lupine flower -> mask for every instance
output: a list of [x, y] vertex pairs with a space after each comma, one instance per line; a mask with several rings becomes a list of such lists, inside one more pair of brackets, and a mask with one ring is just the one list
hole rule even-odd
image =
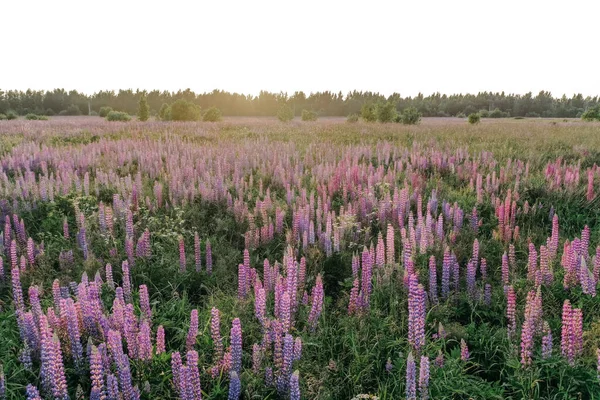
[[207, 239], [206, 244], [206, 269], [208, 274], [212, 274], [212, 268], [213, 264], [212, 255], [211, 244], [209, 239]]
[[410, 352], [407, 359], [406, 380], [406, 400], [416, 400], [417, 389], [416, 386], [417, 385], [416, 380], [416, 367], [414, 357], [412, 352]]
[[198, 233], [199, 232], [195, 232], [194, 237], [194, 248], [195, 262], [196, 272], [200, 272], [202, 263], [201, 258], [201, 254], [200, 239]]
[[199, 360], [198, 353], [194, 350], [187, 352], [186, 358], [186, 362], [188, 370], [188, 381], [193, 393], [193, 400], [202, 400], [201, 388], [201, 384], [199, 370], [198, 366]]
[[239, 318], [235, 318], [232, 323], [231, 334], [230, 332], [231, 342], [232, 370], [238, 373], [242, 372], [241, 371], [242, 361], [242, 331], [241, 324]]
[[122, 392], [124, 399], [133, 400], [139, 400], [140, 396], [138, 390], [132, 386], [132, 379], [129, 360], [127, 355], [123, 354], [120, 360], [116, 363], [118, 372], [119, 382]]
[[15, 309], [19, 311], [24, 310], [24, 304], [22, 288], [20, 278], [20, 272], [18, 267], [14, 267], [11, 269], [12, 283], [13, 301], [15, 305]]
[[450, 252], [448, 247], [446, 247], [443, 258], [442, 273], [442, 296], [445, 300], [449, 295], [450, 279], [451, 259]]
[[300, 396], [301, 396], [300, 392], [299, 379], [299, 372], [297, 369], [292, 375], [290, 379], [289, 386], [290, 396], [290, 400], [300, 400]]
[[355, 278], [353, 284], [350, 294], [348, 309], [348, 315], [352, 315], [360, 311], [360, 304], [358, 303], [359, 299], [359, 282], [358, 278]]
[[394, 265], [395, 263], [395, 245], [394, 230], [391, 224], [388, 224], [387, 228], [386, 241], [386, 248], [387, 264], [390, 265]]
[[184, 272], [186, 269], [186, 261], [185, 246], [183, 237], [180, 236], [179, 241], [179, 252], [180, 268], [180, 272]]
[[422, 286], [418, 282], [417, 277], [412, 273], [409, 278], [408, 313], [408, 340], [412, 347], [417, 351], [424, 345], [425, 337], [425, 292]]
[[421, 356], [420, 362], [419, 373], [419, 388], [420, 398], [423, 400], [427, 400], [429, 397], [429, 389], [430, 367], [429, 358], [426, 356]]
[[255, 299], [255, 314], [257, 318], [263, 327], [264, 328], [266, 324], [266, 296], [264, 287], [257, 290], [257, 295]]
[[600, 381], [600, 348], [598, 348], [596, 349], [597, 363], [597, 376]]
[[508, 286], [507, 291], [507, 319], [508, 321], [507, 326], [507, 330], [509, 338], [510, 338], [515, 334], [516, 330], [516, 297], [514, 289], [512, 286]]
[[248, 274], [249, 272], [247, 267], [243, 264], [239, 264], [238, 267], [238, 299], [242, 300], [246, 297], [248, 289]]
[[[30, 384], [28, 384], [26, 388], [26, 392], [27, 400], [42, 400], [42, 399], [37, 388]], [[4, 398], [3, 393], [0, 393], [0, 398]]]
[[165, 333], [164, 328], [161, 324], [157, 329], [156, 338], [156, 355], [160, 354], [165, 353]]
[[127, 303], [131, 302], [131, 292], [132, 288], [130, 278], [129, 263], [125, 259], [122, 263], [122, 277], [123, 281], [122, 284], [124, 297]]
[[143, 316], [148, 323], [150, 323], [152, 319], [152, 312], [150, 306], [149, 298], [148, 289], [146, 285], [140, 285], [139, 289], [140, 303], [140, 308], [142, 312]]
[[149, 325], [147, 320], [143, 320], [140, 326], [140, 329], [137, 335], [137, 343], [138, 347], [137, 352], [138, 359], [144, 361], [150, 361], [152, 357], [152, 353], [151, 334]]
[[552, 333], [550, 329], [549, 324], [545, 321], [544, 320], [543, 329], [544, 335], [542, 338], [542, 358], [545, 359], [549, 358], [552, 354], [552, 344], [553, 346], [552, 339]]
[[180, 353], [175, 351], [171, 355], [171, 367], [174, 385], [177, 392], [181, 394], [181, 381], [182, 361]]
[[288, 332], [291, 327], [291, 313], [290, 296], [286, 290], [281, 298], [280, 307], [280, 318], [284, 332]]
[[466, 343], [463, 338], [462, 340], [461, 338], [461, 360], [466, 361], [468, 360], [470, 356], [468, 348]]
[[71, 350], [72, 355], [76, 365], [80, 368], [83, 361], [83, 349], [81, 343], [81, 337], [79, 327], [79, 321], [73, 300], [69, 298], [66, 300], [61, 300], [61, 304], [64, 304], [64, 308], [66, 309], [67, 327]]
[[101, 400], [105, 398], [104, 370], [101, 355], [97, 348], [93, 345], [90, 358], [90, 374], [92, 385], [92, 393], [89, 400]]
[[112, 265], [109, 263], [107, 263], [105, 269], [105, 274], [107, 283], [110, 288], [114, 290], [115, 288], [115, 286], [113, 278]]
[[257, 374], [259, 373], [261, 367], [262, 355], [262, 350], [260, 345], [255, 343], [254, 345], [253, 343], [252, 360], [252, 368], [254, 373]]
[[439, 367], [442, 368], [444, 365], [444, 356], [441, 350], [439, 350], [438, 353], [438, 355], [435, 360], [435, 364]]
[[186, 340], [186, 347], [187, 351], [192, 350], [196, 343], [196, 339], [198, 332], [199, 323], [198, 318], [198, 309], [192, 309], [190, 317], [190, 324]]
[[366, 310], [369, 306], [369, 302], [372, 284], [372, 263], [371, 258], [369, 252], [365, 246], [362, 255], [362, 275], [361, 280], [362, 286], [361, 290], [363, 295], [361, 301], [363, 306]]
[[108, 374], [107, 377], [107, 400], [120, 400], [120, 395], [118, 385], [118, 381], [114, 374]]
[[529, 366], [532, 362], [533, 344], [533, 338], [535, 329], [534, 325], [534, 321], [530, 318], [526, 318], [522, 328], [521, 339], [521, 364], [525, 367]]
[[241, 392], [241, 383], [237, 372], [235, 371], [231, 371], [230, 376], [230, 384], [229, 389], [228, 400], [237, 400], [240, 398]]
[[211, 310], [211, 336], [213, 341], [214, 355], [214, 361], [220, 360], [223, 356], [223, 345], [220, 330], [220, 313], [218, 309], [213, 307]]
[[431, 302], [435, 304], [438, 301], [437, 296], [437, 270], [435, 256], [431, 256], [429, 260], [429, 294]]
[[316, 278], [316, 282], [311, 295], [312, 303], [311, 309], [308, 318], [308, 323], [312, 331], [316, 329], [320, 315], [322, 311], [323, 307], [323, 301], [324, 295], [322, 279], [320, 273]]
[[492, 290], [491, 284], [487, 283], [486, 283], [484, 287], [484, 303], [488, 306], [492, 305], [491, 304]]

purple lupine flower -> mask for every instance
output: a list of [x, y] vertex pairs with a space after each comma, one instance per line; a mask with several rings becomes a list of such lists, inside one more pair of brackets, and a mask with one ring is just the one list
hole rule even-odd
[[381, 231], [378, 235], [378, 238], [376, 246], [376, 251], [375, 266], [379, 267], [383, 267], [385, 263], [385, 247], [383, 237], [381, 233]]
[[266, 367], [265, 372], [265, 385], [269, 387], [273, 385], [273, 371], [271, 367]]
[[550, 328], [548, 322], [544, 321], [543, 327], [543, 331], [544, 335], [542, 338], [542, 358], [545, 359], [550, 358], [552, 354], [552, 350], [553, 342], [552, 333]]
[[238, 299], [242, 300], [245, 298], [248, 290], [248, 281], [249, 279], [248, 274], [249, 272], [247, 267], [243, 264], [238, 264]]
[[198, 233], [199, 232], [195, 232], [194, 237], [194, 246], [195, 264], [196, 272], [200, 272], [202, 263], [201, 258], [201, 252], [200, 239]]
[[140, 308], [142, 312], [144, 318], [150, 325], [152, 318], [152, 312], [150, 306], [148, 290], [147, 285], [142, 284], [144, 285], [140, 285], [139, 290]]
[[282, 394], [286, 392], [288, 388], [289, 380], [290, 375], [292, 371], [292, 365], [294, 358], [294, 341], [292, 335], [286, 334], [283, 341], [283, 362], [281, 367], [280, 374], [277, 379], [277, 389], [280, 394]]
[[139, 400], [139, 391], [132, 386], [132, 379], [129, 360], [127, 355], [123, 354], [120, 361], [116, 363], [117, 365], [118, 374], [120, 387], [121, 387], [124, 400]]
[[486, 283], [484, 287], [484, 303], [488, 306], [492, 305], [491, 304], [492, 290], [491, 284], [487, 283]]
[[253, 343], [252, 356], [252, 368], [254, 373], [257, 374], [259, 373], [261, 367], [262, 355], [262, 349], [260, 345], [256, 343], [254, 345]]
[[231, 348], [232, 367], [232, 371], [239, 373], [241, 373], [242, 361], [242, 331], [241, 324], [239, 318], [235, 318], [232, 322], [232, 326], [230, 334]]
[[395, 264], [395, 243], [394, 230], [391, 224], [388, 224], [387, 228], [386, 241], [386, 247], [387, 265], [391, 265]]
[[281, 298], [280, 307], [280, 318], [284, 332], [288, 332], [291, 327], [291, 313], [290, 296], [286, 290]]
[[220, 330], [220, 313], [218, 309], [213, 307], [211, 310], [211, 336], [213, 341], [214, 355], [214, 361], [220, 360], [223, 356], [223, 345]]
[[598, 348], [596, 349], [597, 363], [597, 376], [600, 381], [600, 348]]
[[419, 373], [419, 391], [421, 400], [427, 400], [429, 397], [429, 388], [430, 368], [430, 364], [428, 356], [421, 356], [420, 362]]
[[464, 339], [461, 339], [461, 359], [462, 361], [466, 361], [469, 359], [470, 355], [468, 347]]
[[164, 328], [161, 324], [157, 329], [156, 338], [156, 355], [165, 353], [165, 333]]
[[3, 257], [0, 257], [0, 281], [4, 281], [5, 277], [4, 262], [4, 261]]
[[33, 267], [33, 266], [35, 262], [35, 252], [33, 239], [30, 236], [27, 241], [27, 259], [30, 266]]
[[124, 329], [125, 337], [127, 344], [128, 355], [133, 359], [137, 359], [138, 345], [137, 341], [138, 327], [138, 322], [136, 317], [134, 313], [133, 305], [130, 303], [125, 306], [124, 319]]
[[418, 283], [417, 278], [413, 273], [409, 277], [408, 313], [408, 340], [412, 347], [417, 351], [424, 345], [425, 337], [425, 301], [426, 301], [424, 288]]
[[472, 258], [467, 265], [467, 275], [466, 273], [467, 289], [468, 293], [471, 300], [475, 300], [475, 294], [476, 274], [477, 262]]
[[367, 248], [365, 247], [362, 254], [362, 275], [361, 280], [362, 288], [361, 288], [363, 296], [362, 301], [362, 306], [366, 309], [368, 309], [370, 296], [372, 285], [372, 262], [370, 254]]
[[64, 305], [64, 309], [66, 310], [67, 328], [70, 344], [71, 352], [76, 365], [80, 370], [83, 362], [83, 348], [81, 344], [81, 337], [79, 327], [79, 320], [73, 300], [70, 298], [66, 300], [61, 300], [61, 305]]
[[182, 361], [181, 356], [179, 352], [176, 351], [171, 354], [171, 367], [173, 379], [173, 383], [177, 392], [181, 394], [181, 383]]
[[482, 278], [484, 281], [487, 280], [487, 262], [486, 258], [481, 258], [480, 263], [480, 270]]
[[228, 396], [228, 400], [237, 400], [240, 398], [241, 394], [241, 383], [237, 372], [235, 371], [231, 371], [230, 374], [230, 383]]
[[212, 253], [211, 244], [209, 239], [207, 239], [206, 244], [206, 270], [209, 275], [212, 273], [213, 260], [212, 259]]
[[293, 350], [293, 361], [297, 361], [300, 360], [302, 353], [302, 341], [301, 337], [297, 337], [295, 340]]
[[437, 290], [437, 270], [435, 256], [432, 255], [429, 260], [429, 293], [431, 302], [434, 304], [438, 303]]
[[406, 380], [406, 400], [416, 400], [416, 367], [414, 357], [412, 352], [410, 352], [407, 359]]
[[198, 366], [199, 360], [198, 354], [194, 349], [186, 354], [186, 362], [188, 370], [188, 377], [189, 383], [188, 383], [192, 390], [194, 400], [202, 400], [201, 384], [199, 370]]
[[130, 303], [132, 300], [131, 293], [132, 289], [130, 277], [129, 263], [126, 259], [122, 263], [122, 278], [123, 282], [122, 283], [124, 298], [127, 303]]
[[187, 351], [192, 350], [196, 342], [196, 338], [198, 334], [199, 323], [198, 318], [198, 309], [192, 309], [190, 316], [190, 324], [186, 340], [186, 347]]
[[257, 290], [257, 295], [255, 299], [255, 313], [256, 317], [264, 328], [266, 325], [267, 320], [266, 319], [266, 293], [264, 287]]
[[300, 400], [301, 392], [300, 394], [299, 375], [299, 371], [297, 370], [291, 375], [289, 383], [290, 400]]
[[107, 374], [107, 400], [120, 400], [120, 395], [118, 385], [118, 381], [115, 375], [111, 374]]
[[[24, 369], [28, 371], [32, 371], [33, 366], [31, 356], [32, 351], [29, 347], [26, 341], [24, 347], [21, 351], [19, 355], [19, 360], [23, 365]], [[0, 399], [4, 399], [1, 395], [2, 389], [0, 386]]]
[[446, 247], [443, 258], [442, 273], [442, 296], [444, 299], [448, 298], [450, 289], [450, 277], [451, 265], [452, 263], [451, 258], [450, 251], [448, 247]]
[[350, 292], [350, 295], [348, 309], [348, 315], [352, 315], [360, 311], [359, 296], [359, 282], [358, 278], [354, 278], [353, 286]]
[[323, 308], [323, 301], [324, 295], [322, 279], [320, 273], [316, 278], [316, 282], [311, 295], [312, 303], [311, 310], [308, 319], [308, 323], [312, 331], [316, 329], [318, 322], [320, 316]]
[[531, 365], [532, 361], [533, 346], [534, 332], [535, 331], [534, 322], [532, 318], [526, 318], [523, 324], [521, 336], [521, 364], [525, 367]]
[[19, 312], [24, 310], [24, 306], [23, 293], [20, 278], [20, 272], [18, 267], [13, 267], [11, 270], [12, 283], [13, 301], [15, 305], [15, 309]]
[[102, 359], [101, 354], [95, 346], [92, 346], [91, 354], [90, 359], [90, 376], [92, 384], [92, 390], [90, 400], [104, 400], [106, 395], [105, 391], [104, 376], [104, 371]]
[[440, 368], [442, 368], [444, 365], [444, 356], [441, 350], [439, 350], [438, 353], [438, 355], [435, 360], [435, 364]]
[[516, 331], [516, 295], [513, 286], [508, 286], [507, 289], [507, 311], [506, 311], [508, 323], [507, 324], [507, 332], [510, 339], [515, 333]]
[[150, 361], [152, 358], [152, 352], [151, 333], [149, 325], [147, 320], [143, 320], [140, 326], [140, 329], [137, 335], [137, 345], [138, 347], [137, 352], [137, 356], [139, 360], [146, 361]]
[[[26, 388], [26, 392], [27, 400], [42, 400], [42, 399], [39, 392], [37, 388], [30, 384], [28, 384]], [[0, 393], [0, 398], [4, 398], [4, 397], [3, 393]]]
[[105, 267], [105, 274], [107, 283], [109, 287], [110, 288], [114, 290], [115, 288], [115, 284], [113, 279], [113, 275], [112, 266], [110, 263], [107, 263]]
[[179, 256], [180, 268], [180, 272], [184, 272], [186, 269], [186, 262], [185, 245], [183, 237], [179, 236]]

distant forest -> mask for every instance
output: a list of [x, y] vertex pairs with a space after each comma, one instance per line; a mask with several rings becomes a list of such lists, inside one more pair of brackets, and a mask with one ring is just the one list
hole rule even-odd
[[549, 117], [580, 117], [585, 110], [599, 104], [599, 97], [584, 97], [580, 94], [555, 98], [550, 92], [542, 91], [535, 95], [530, 92], [523, 95], [487, 92], [481, 92], [477, 94], [464, 94], [444, 95], [437, 93], [427, 96], [420, 94], [414, 97], [403, 97], [399, 94], [395, 93], [387, 97], [379, 93], [356, 91], [345, 94], [326, 91], [307, 95], [303, 92], [296, 92], [291, 95], [284, 93], [274, 93], [263, 91], [257, 96], [247, 95], [217, 90], [206, 93], [198, 94], [188, 89], [175, 92], [153, 90], [149, 91], [132, 90], [102, 91], [89, 95], [75, 91], [67, 91], [63, 89], [56, 89], [52, 91], [38, 91], [32, 90], [20, 91], [10, 90], [6, 91], [0, 90], [0, 113], [6, 113], [12, 110], [21, 115], [30, 113], [50, 115], [85, 115], [98, 113], [101, 107], [107, 107], [132, 114], [136, 113], [140, 96], [146, 94], [151, 114], [156, 115], [163, 104], [170, 104], [179, 99], [183, 99], [195, 103], [203, 109], [214, 106], [220, 109], [224, 116], [274, 116], [282, 104], [286, 103], [291, 106], [297, 116], [305, 109], [315, 111], [321, 116], [344, 116], [360, 112], [362, 105], [368, 103], [379, 103], [389, 101], [396, 105], [397, 110], [401, 111], [408, 107], [415, 107], [426, 117], [464, 116], [482, 110], [500, 110], [504, 116]]

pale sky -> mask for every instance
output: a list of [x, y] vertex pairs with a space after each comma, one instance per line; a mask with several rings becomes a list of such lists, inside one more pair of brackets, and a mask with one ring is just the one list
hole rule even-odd
[[58, 87], [90, 93], [104, 89], [132, 88], [170, 90], [190, 88], [197, 92], [211, 91], [215, 88], [256, 95], [260, 90], [295, 92], [369, 90], [389, 94], [396, 91], [403, 95], [489, 91], [504, 91], [508, 93], [548, 90], [555, 96], [580, 92], [586, 95], [600, 95], [599, 1], [477, 0], [318, 1], [256, 0], [170, 1], [106, 0], [96, 2], [77, 0], [3, 0], [0, 4], [2, 49], [0, 53], [0, 89], [51, 89]]

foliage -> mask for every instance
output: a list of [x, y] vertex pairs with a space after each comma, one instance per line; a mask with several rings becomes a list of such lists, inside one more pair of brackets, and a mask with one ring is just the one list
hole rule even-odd
[[348, 115], [346, 121], [349, 123], [355, 123], [359, 121], [359, 115], [355, 113]]
[[377, 120], [382, 123], [386, 123], [393, 122], [396, 116], [396, 107], [394, 103], [390, 101], [378, 104], [376, 109], [377, 115]]
[[81, 109], [76, 105], [74, 104], [70, 104], [66, 109], [61, 111], [58, 115], [69, 116], [77, 116], [82, 115]]
[[401, 120], [402, 124], [407, 125], [415, 125], [419, 123], [421, 119], [421, 114], [416, 108], [412, 107], [407, 107], [409, 108], [404, 109], [401, 115]]
[[506, 112], [501, 111], [499, 108], [495, 108], [493, 111], [489, 112], [488, 117], [491, 118], [505, 118], [510, 116], [510, 114]]
[[205, 112], [203, 116], [203, 121], [208, 122], [217, 122], [221, 120], [222, 116], [221, 112], [218, 108], [213, 106], [213, 107], [208, 108]]
[[107, 122], [108, 121], [119, 121], [124, 122], [129, 121], [131, 120], [131, 116], [127, 113], [118, 111], [110, 111], [106, 117]]
[[170, 106], [171, 114], [171, 120], [176, 121], [198, 121], [201, 115], [200, 108], [193, 103], [182, 99], [176, 101]]
[[302, 112], [301, 117], [302, 121], [316, 121], [318, 117], [318, 116], [317, 112], [311, 110], [307, 110], [303, 109]]
[[287, 103], [282, 105], [281, 105], [277, 113], [277, 117], [280, 121], [284, 122], [288, 122], [292, 120], [294, 117], [294, 113], [291, 107]]
[[48, 120], [48, 117], [43, 115], [39, 115], [31, 113], [30, 113], [25, 116], [26, 121], [27, 120]]
[[596, 120], [600, 121], [600, 105], [596, 106], [588, 109], [582, 114], [581, 119], [585, 121], [591, 121]]
[[106, 118], [111, 111], [113, 111], [113, 108], [108, 106], [104, 106], [106, 107], [101, 107], [98, 113], [99, 116], [103, 118]]
[[158, 115], [160, 120], [163, 121], [167, 121], [171, 120], [171, 108], [168, 104], [164, 103], [161, 107]]
[[142, 95], [140, 98], [138, 105], [138, 111], [137, 116], [139, 121], [145, 122], [149, 119], [150, 111], [146, 96]]
[[471, 113], [468, 117], [468, 122], [473, 125], [479, 123], [481, 118], [479, 114], [475, 113]]
[[8, 111], [7, 111], [5, 115], [7, 120], [13, 120], [18, 118], [18, 116], [14, 111], [10, 110]]
[[0, 112], [0, 120], [7, 120], [7, 116], [5, 114], [1, 114]]
[[366, 122], [375, 122], [377, 119], [377, 109], [374, 103], [366, 103], [362, 106], [361, 111], [361, 118]]

